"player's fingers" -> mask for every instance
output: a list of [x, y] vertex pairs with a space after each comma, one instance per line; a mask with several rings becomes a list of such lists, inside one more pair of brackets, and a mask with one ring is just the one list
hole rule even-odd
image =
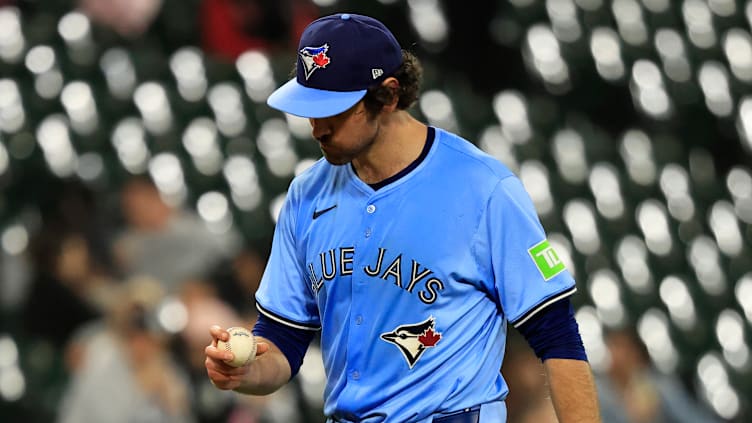
[[247, 373], [247, 369], [242, 367], [234, 367], [224, 362], [224, 360], [214, 358], [207, 354], [207, 358], [205, 360], [205, 366], [207, 369], [207, 371], [214, 371], [220, 374], [228, 376], [242, 376]]
[[209, 329], [210, 334], [214, 343], [217, 340], [221, 340], [225, 342], [229, 341], [229, 333], [221, 327], [217, 325], [212, 325]]

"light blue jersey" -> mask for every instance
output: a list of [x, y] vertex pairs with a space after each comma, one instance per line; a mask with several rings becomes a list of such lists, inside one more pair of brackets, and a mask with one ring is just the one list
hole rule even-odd
[[453, 411], [505, 399], [508, 389], [500, 373], [506, 341], [507, 323], [519, 325], [541, 308], [575, 292], [574, 281], [548, 243], [532, 203], [518, 178], [505, 166], [456, 135], [435, 128], [434, 144], [422, 162], [408, 174], [376, 191], [357, 177], [350, 165], [334, 166], [322, 159], [292, 182], [277, 225], [271, 255], [256, 298], [259, 310], [268, 317], [296, 328], [320, 330], [327, 381], [324, 413], [344, 420], [375, 422], [421, 422], [436, 413]]

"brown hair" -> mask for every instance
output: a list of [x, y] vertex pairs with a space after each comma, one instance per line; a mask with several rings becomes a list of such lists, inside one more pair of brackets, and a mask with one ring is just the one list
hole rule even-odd
[[399, 86], [396, 91], [391, 88], [381, 85], [369, 88], [363, 100], [367, 111], [372, 117], [380, 112], [385, 104], [392, 102], [395, 96], [398, 96], [397, 108], [401, 110], [405, 110], [409, 108], [417, 101], [421, 85], [423, 69], [418, 58], [410, 52], [402, 49], [403, 62], [399, 69], [392, 76], [398, 80]]

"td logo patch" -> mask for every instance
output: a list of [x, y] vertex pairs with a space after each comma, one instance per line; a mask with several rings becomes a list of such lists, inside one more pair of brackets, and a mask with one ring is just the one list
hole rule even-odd
[[530, 248], [528, 252], [545, 281], [549, 280], [560, 273], [565, 270], [565, 266], [558, 255], [546, 239]]
[[391, 343], [397, 347], [403, 355], [411, 369], [427, 349], [434, 347], [442, 338], [442, 334], [435, 331], [435, 320], [432, 316], [421, 323], [402, 325], [390, 332], [381, 334], [380, 338], [385, 341]]

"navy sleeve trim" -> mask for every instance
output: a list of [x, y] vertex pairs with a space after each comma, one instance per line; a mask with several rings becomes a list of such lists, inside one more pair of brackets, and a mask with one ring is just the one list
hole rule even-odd
[[256, 307], [260, 313], [268, 318], [277, 322], [293, 328], [298, 329], [312, 331], [317, 331], [321, 329], [321, 325], [315, 325], [298, 322], [288, 319], [273, 312], [267, 309], [260, 305], [257, 300]]
[[306, 352], [315, 334], [313, 331], [294, 328], [274, 320], [262, 314], [258, 318], [252, 332], [256, 336], [262, 337], [268, 340], [278, 347], [286, 358], [290, 366], [291, 372], [291, 379], [297, 374], [301, 366]]
[[545, 300], [541, 303], [533, 307], [519, 318], [511, 323], [513, 327], [518, 328], [539, 312], [555, 302], [568, 297], [572, 295], [576, 292], [576, 286], [571, 287], [571, 288]]
[[587, 361], [587, 357], [574, 314], [574, 309], [568, 297], [555, 302], [518, 327], [519, 332], [523, 335], [537, 356], [544, 361], [551, 358], [573, 359]]

